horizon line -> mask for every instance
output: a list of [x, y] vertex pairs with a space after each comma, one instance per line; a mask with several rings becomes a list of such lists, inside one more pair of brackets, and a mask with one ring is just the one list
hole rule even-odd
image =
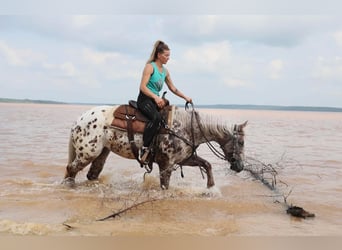
[[[197, 107], [204, 108], [226, 108], [236, 109], [240, 108], [244, 109], [261, 110], [278, 110], [311, 111], [323, 111], [342, 112], [342, 107], [322, 106], [313, 106], [291, 105], [285, 105], [263, 104], [196, 104]], [[122, 103], [95, 103], [73, 102], [66, 102], [50, 100], [39, 100], [26, 98], [22, 99], [12, 98], [0, 98], [0, 102], [5, 103], [32, 103], [51, 104], [86, 105], [119, 105]], [[176, 106], [183, 106], [186, 104], [173, 104]]]

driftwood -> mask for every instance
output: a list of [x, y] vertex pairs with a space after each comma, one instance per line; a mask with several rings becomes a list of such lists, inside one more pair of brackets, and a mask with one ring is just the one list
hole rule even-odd
[[120, 217], [121, 215], [122, 214], [127, 212], [133, 209], [148, 203], [152, 203], [161, 199], [157, 199], [153, 198], [154, 199], [148, 199], [144, 201], [137, 203], [133, 203], [133, 205], [126, 207], [112, 214], [101, 219], [96, 220], [99, 221], [103, 221], [112, 218]]
[[[266, 187], [274, 192], [276, 196], [283, 196], [283, 202], [275, 201], [284, 205], [287, 213], [295, 217], [304, 218], [312, 218], [316, 215], [307, 211], [301, 207], [287, 204], [287, 199], [293, 190], [291, 189], [286, 196], [279, 188], [279, 183], [288, 187], [288, 185], [280, 180], [277, 179], [278, 174], [278, 170], [280, 167], [278, 163], [274, 166], [271, 164], [267, 164], [261, 161], [247, 156], [244, 170], [250, 173], [252, 177], [259, 181], [266, 186]], [[134, 209], [149, 203], [153, 203], [164, 199], [166, 198], [161, 198], [149, 197], [149, 195], [145, 196], [143, 190], [134, 201], [131, 201], [131, 205], [125, 204], [123, 208], [103, 218], [96, 220], [99, 221], [104, 221], [113, 218], [119, 217], [123, 214], [128, 212]], [[75, 227], [65, 223], [63, 223], [67, 230], [73, 230]], [[146, 197], [142, 199], [143, 195]], [[119, 200], [122, 198], [120, 196]]]
[[62, 225], [66, 227], [66, 230], [72, 230], [76, 228], [66, 223], [62, 223]]
[[[277, 179], [278, 172], [275, 167], [272, 166], [272, 164], [266, 164], [263, 162], [258, 160], [251, 157], [247, 157], [246, 165], [244, 170], [248, 171], [253, 177], [263, 183], [267, 187], [274, 192], [279, 196], [282, 196], [284, 200], [283, 205], [285, 206], [287, 214], [289, 214], [295, 217], [304, 218], [312, 218], [316, 215], [307, 211], [301, 207], [287, 204], [287, 197], [291, 194], [292, 190], [286, 195], [280, 191], [277, 187], [278, 180]], [[287, 184], [283, 182], [281, 183], [287, 186]]]
[[[304, 218], [312, 218], [316, 215], [307, 211], [301, 207], [287, 204], [287, 199], [291, 193], [292, 189], [285, 195], [279, 188], [279, 184], [285, 185], [287, 187], [289, 186], [283, 181], [277, 179], [278, 173], [277, 169], [281, 166], [277, 163], [275, 167], [271, 164], [266, 164], [259, 160], [249, 157], [247, 157], [245, 168], [245, 170], [249, 172], [251, 176], [262, 183], [268, 188], [274, 192], [278, 196], [283, 196], [283, 202], [276, 201], [279, 203], [282, 203], [286, 209], [286, 213], [291, 215], [295, 217]], [[141, 192], [139, 196], [134, 200], [130, 206], [126, 205], [121, 209], [101, 219], [96, 220], [99, 221], [104, 221], [113, 218], [119, 217], [123, 214], [133, 209], [137, 208], [141, 206], [149, 203], [153, 203], [157, 201], [163, 200], [163, 198], [154, 198], [149, 196], [145, 197], [143, 201], [138, 202], [142, 195], [143, 197], [143, 192]]]
[[315, 217], [315, 214], [308, 212], [302, 208], [297, 206], [292, 206], [292, 204], [287, 210], [286, 209], [287, 213], [292, 215], [293, 216], [303, 218]]

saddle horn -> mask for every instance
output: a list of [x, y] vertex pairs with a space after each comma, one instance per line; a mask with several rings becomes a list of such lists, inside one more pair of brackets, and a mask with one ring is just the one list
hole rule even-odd
[[160, 97], [164, 100], [165, 106], [165, 107], [170, 105], [170, 104], [169, 100], [165, 98], [165, 96], [167, 92], [168, 91], [164, 91], [162, 97]]

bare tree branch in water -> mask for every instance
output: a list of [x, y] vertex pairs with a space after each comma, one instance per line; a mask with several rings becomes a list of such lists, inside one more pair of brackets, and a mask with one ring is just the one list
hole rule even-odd
[[158, 192], [150, 192], [153, 184], [153, 182], [146, 180], [144, 174], [144, 183], [142, 187], [140, 184], [134, 185], [129, 186], [130, 191], [127, 193], [118, 195], [113, 197], [113, 193], [109, 192], [110, 193], [104, 195], [102, 201], [102, 206], [105, 207], [107, 203], [111, 207], [116, 206], [116, 208], [112, 208], [113, 213], [101, 219], [96, 220], [99, 221], [103, 221], [108, 219], [113, 218], [119, 217], [125, 213], [144, 206], [150, 203], [151, 207], [150, 209], [154, 210], [154, 206], [153, 206], [155, 202], [167, 199], [167, 196], [163, 195]]
[[103, 221], [108, 219], [117, 217], [124, 213], [125, 213], [133, 209], [143, 205], [147, 203], [152, 203], [160, 200], [161, 199], [157, 199], [151, 198], [153, 199], [148, 199], [141, 202], [135, 203], [134, 202], [131, 206], [125, 207], [122, 209], [110, 215], [96, 221]]
[[274, 167], [270, 164], [266, 164], [256, 159], [252, 158], [249, 157], [246, 163], [244, 170], [246, 170], [256, 179], [260, 181], [270, 189], [275, 190], [277, 182], [277, 178], [278, 173]]
[[[277, 163], [276, 164], [277, 167], [275, 167], [271, 164], [267, 164], [257, 159], [251, 157], [247, 157], [245, 168], [244, 170], [248, 171], [253, 177], [261, 182], [271, 190], [276, 193], [277, 196], [282, 196], [284, 201], [283, 204], [285, 207], [287, 213], [293, 216], [302, 218], [315, 217], [313, 213], [308, 212], [302, 208], [297, 206], [287, 204], [287, 199], [293, 191], [292, 187], [286, 196], [280, 189], [279, 190], [277, 184], [278, 182], [277, 177], [278, 173], [277, 169], [279, 169], [282, 167], [281, 164]], [[279, 181], [279, 183], [283, 184], [287, 187], [289, 186], [285, 182]], [[282, 160], [284, 156], [283, 154]], [[280, 203], [282, 202], [276, 201]]]
[[70, 225], [66, 223], [62, 223], [63, 226], [65, 226], [66, 230], [69, 230], [67, 231], [75, 229], [75, 227]]

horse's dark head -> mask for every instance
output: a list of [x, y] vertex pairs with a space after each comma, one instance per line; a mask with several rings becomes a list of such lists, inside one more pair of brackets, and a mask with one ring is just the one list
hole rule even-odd
[[221, 147], [225, 155], [225, 157], [231, 165], [230, 168], [235, 171], [238, 172], [242, 171], [244, 169], [244, 165], [243, 161], [244, 157], [244, 128], [247, 124], [247, 120], [245, 123], [238, 125], [234, 125], [233, 133], [229, 135], [226, 139], [221, 145]]

